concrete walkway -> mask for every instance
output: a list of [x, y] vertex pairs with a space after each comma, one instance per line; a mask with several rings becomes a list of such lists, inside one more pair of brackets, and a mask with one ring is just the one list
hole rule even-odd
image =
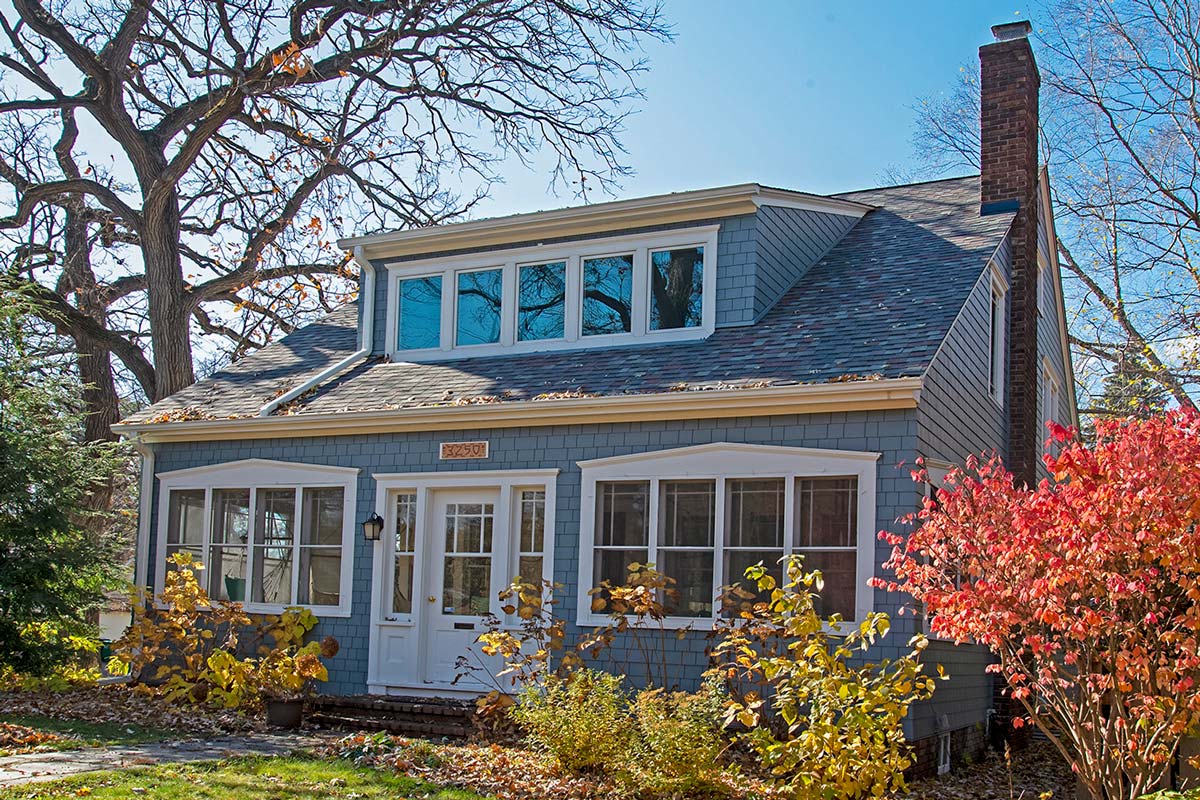
[[317, 746], [330, 741], [328, 736], [305, 734], [247, 734], [207, 740], [170, 741], [124, 746], [82, 748], [74, 750], [23, 754], [0, 758], [0, 788], [58, 779], [92, 772], [162, 764], [217, 760], [228, 757], [254, 755], [283, 755]]

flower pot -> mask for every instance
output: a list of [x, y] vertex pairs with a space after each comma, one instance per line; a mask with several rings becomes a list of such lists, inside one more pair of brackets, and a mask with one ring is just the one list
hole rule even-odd
[[297, 699], [285, 700], [274, 699], [266, 701], [266, 714], [268, 724], [274, 727], [289, 729], [299, 728], [303, 718], [303, 699]]

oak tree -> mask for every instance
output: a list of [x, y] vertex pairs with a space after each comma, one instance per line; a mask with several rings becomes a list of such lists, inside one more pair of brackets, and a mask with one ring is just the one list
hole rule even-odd
[[466, 212], [486, 193], [501, 159], [536, 164], [579, 194], [602, 190], [625, 173], [619, 140], [623, 119], [640, 93], [634, 79], [644, 65], [637, 48], [644, 39], [670, 37], [657, 5], [636, 0], [207, 0], [106, 0], [44, 4], [38, 0], [15, 0], [12, 12], [0, 13], [0, 180], [6, 280], [32, 283], [62, 332], [76, 340], [98, 439], [116, 417], [117, 377], [130, 376], [148, 399], [156, 400], [193, 383], [195, 337], [211, 333], [239, 355], [353, 294], [353, 268], [333, 244], [334, 234], [434, 224]]

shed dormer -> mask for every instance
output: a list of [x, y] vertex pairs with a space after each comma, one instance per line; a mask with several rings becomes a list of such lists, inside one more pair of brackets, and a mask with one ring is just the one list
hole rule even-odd
[[750, 184], [463, 223], [342, 240], [341, 246], [357, 248], [376, 272], [372, 348], [397, 360], [420, 362], [545, 351], [692, 341], [710, 336], [716, 328], [752, 324], [870, 209], [864, 204]]

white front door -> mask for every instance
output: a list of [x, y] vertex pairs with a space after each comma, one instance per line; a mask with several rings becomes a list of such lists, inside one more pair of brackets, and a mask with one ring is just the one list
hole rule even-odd
[[487, 692], [497, 686], [483, 671], [465, 672], [458, 665], [461, 658], [494, 674], [504, 667], [498, 660], [484, 658], [474, 640], [486, 629], [487, 614], [502, 615], [498, 594], [519, 574], [533, 583], [550, 577], [554, 498], [554, 471], [513, 472], [466, 476], [458, 474], [388, 476], [380, 481], [377, 509], [386, 522], [385, 532], [376, 550], [369, 683], [371, 692], [432, 694]]
[[[428, 587], [423, 618], [424, 651], [422, 679], [425, 684], [448, 684], [456, 679], [460, 657], [470, 658], [477, 667], [478, 648], [469, 654], [477, 636], [485, 629], [485, 616], [501, 613], [497, 592], [512, 579], [504, 573], [508, 555], [508, 509], [501, 492], [496, 489], [450, 489], [434, 491], [425, 539], [429, 544], [428, 574], [424, 586]], [[466, 688], [480, 685], [480, 681], [469, 675], [458, 680], [459, 687]]]

